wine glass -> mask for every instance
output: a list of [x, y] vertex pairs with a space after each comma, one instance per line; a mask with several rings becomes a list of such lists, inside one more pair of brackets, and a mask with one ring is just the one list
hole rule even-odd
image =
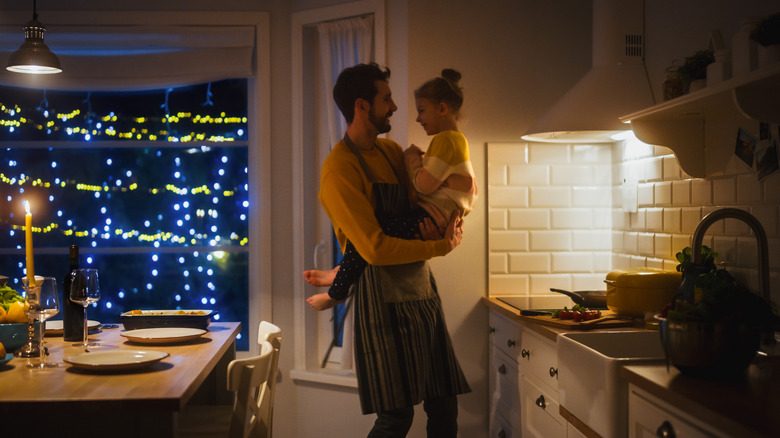
[[71, 301], [81, 304], [84, 308], [84, 327], [83, 344], [74, 344], [83, 346], [85, 352], [89, 352], [89, 346], [100, 345], [97, 343], [87, 343], [88, 331], [87, 306], [99, 300], [100, 296], [98, 273], [98, 269], [88, 268], [82, 268], [71, 272], [71, 279], [69, 295]]
[[58, 313], [60, 304], [58, 299], [57, 282], [55, 278], [51, 277], [44, 277], [33, 286], [29, 288], [28, 298], [30, 298], [27, 312], [28, 316], [41, 321], [39, 329], [39, 341], [40, 359], [38, 363], [30, 363], [26, 366], [32, 368], [58, 367], [57, 363], [46, 362], [46, 357], [47, 351], [45, 347], [45, 321]]

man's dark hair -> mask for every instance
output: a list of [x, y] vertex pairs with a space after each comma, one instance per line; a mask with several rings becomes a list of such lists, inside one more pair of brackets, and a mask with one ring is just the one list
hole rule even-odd
[[387, 81], [390, 76], [390, 70], [386, 68], [382, 69], [374, 62], [367, 64], [360, 64], [344, 69], [339, 75], [333, 90], [333, 97], [339, 109], [345, 118], [347, 124], [353, 123], [354, 115], [354, 105], [356, 100], [360, 98], [372, 103], [378, 91], [374, 81]]

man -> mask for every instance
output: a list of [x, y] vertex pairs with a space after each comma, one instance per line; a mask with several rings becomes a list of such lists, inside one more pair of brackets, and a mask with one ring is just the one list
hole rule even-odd
[[[377, 136], [390, 130], [389, 119], [396, 109], [388, 82], [390, 72], [373, 64], [361, 64], [342, 71], [333, 90], [334, 98], [348, 125], [344, 139], [335, 146], [323, 164], [319, 198], [333, 225], [342, 249], [348, 239], [369, 265], [353, 289], [355, 316], [355, 359], [361, 405], [364, 414], [377, 413], [377, 419], [368, 437], [405, 437], [412, 423], [414, 405], [422, 402], [428, 417], [428, 437], [457, 437], [457, 395], [470, 391], [453, 351], [441, 308], [441, 302], [426, 259], [447, 254], [461, 242], [462, 222], [453, 214], [443, 237], [430, 220], [420, 225], [421, 240], [406, 240], [388, 236], [381, 229], [377, 217], [404, 215], [411, 207], [410, 198], [415, 195], [409, 184], [402, 149], [397, 143]], [[312, 306], [321, 310], [336, 303], [325, 294], [317, 294], [308, 300]]]

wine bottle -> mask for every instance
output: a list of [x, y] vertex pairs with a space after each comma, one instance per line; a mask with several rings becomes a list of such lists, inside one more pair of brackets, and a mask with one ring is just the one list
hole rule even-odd
[[84, 323], [84, 310], [83, 306], [70, 300], [71, 275], [75, 270], [79, 269], [79, 249], [77, 245], [70, 245], [70, 266], [69, 271], [65, 278], [64, 285], [63, 298], [61, 302], [61, 306], [63, 310], [63, 337], [64, 341], [79, 341], [83, 340]]

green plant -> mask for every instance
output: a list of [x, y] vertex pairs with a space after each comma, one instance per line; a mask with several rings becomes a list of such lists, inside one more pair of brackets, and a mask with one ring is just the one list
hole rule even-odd
[[714, 52], [708, 49], [709, 50], [699, 50], [692, 55], [685, 58], [683, 64], [677, 68], [677, 74], [680, 80], [685, 83], [689, 83], [694, 80], [706, 78], [706, 70], [707, 66], [715, 61]]
[[751, 33], [750, 38], [765, 47], [780, 43], [780, 11], [767, 17], [758, 23]]

